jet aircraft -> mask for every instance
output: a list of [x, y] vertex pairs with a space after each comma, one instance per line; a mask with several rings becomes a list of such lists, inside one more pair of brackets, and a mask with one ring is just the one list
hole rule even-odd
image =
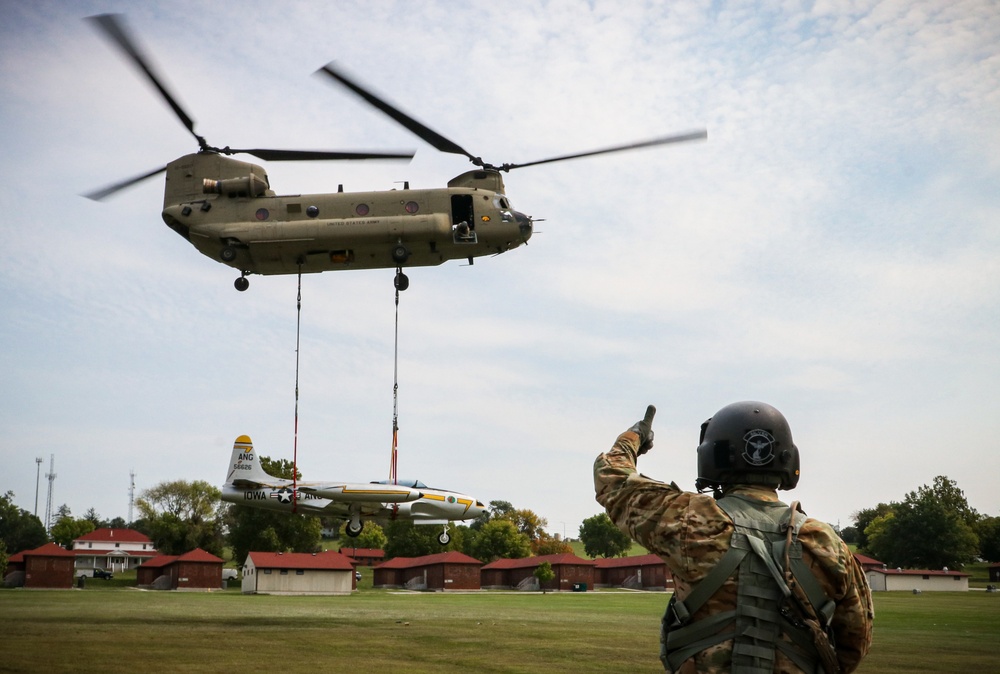
[[407, 519], [418, 525], [443, 525], [438, 541], [443, 546], [450, 541], [449, 522], [475, 519], [487, 509], [474, 497], [451, 491], [430, 488], [418, 480], [364, 483], [297, 481], [271, 476], [262, 469], [249, 436], [241, 435], [235, 440], [228, 475], [222, 489], [222, 499], [232, 503], [269, 510], [346, 518], [348, 536], [356, 537], [361, 533], [363, 526], [362, 518]]

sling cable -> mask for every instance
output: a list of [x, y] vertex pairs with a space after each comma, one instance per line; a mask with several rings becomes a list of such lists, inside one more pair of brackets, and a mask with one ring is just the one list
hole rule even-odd
[[296, 326], [295, 369], [295, 391], [293, 443], [293, 464], [292, 479], [293, 483], [292, 494], [292, 512], [297, 513], [297, 447], [298, 425], [299, 387], [299, 363], [301, 324], [302, 274], [301, 270], [302, 264], [301, 260], [298, 265], [297, 317]]
[[[399, 298], [401, 286], [405, 291], [405, 284], [396, 281], [395, 286], [395, 318], [393, 384], [393, 404], [392, 437], [389, 477], [390, 482], [394, 485], [398, 483], [397, 468], [398, 446], [398, 355]], [[397, 267], [397, 280], [402, 273], [402, 269]], [[393, 505], [394, 513], [398, 508], [398, 504]]]

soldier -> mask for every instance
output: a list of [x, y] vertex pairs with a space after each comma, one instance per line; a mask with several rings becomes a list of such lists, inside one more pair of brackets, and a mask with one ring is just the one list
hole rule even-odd
[[653, 446], [652, 416], [656, 409], [650, 405], [645, 418], [620, 435], [610, 451], [597, 457], [594, 467], [596, 497], [617, 526], [646, 548], [662, 557], [672, 573], [675, 588], [661, 626], [661, 660], [668, 671], [686, 674], [726, 672], [847, 673], [856, 669], [871, 645], [873, 610], [870, 592], [864, 573], [850, 551], [829, 525], [806, 517], [795, 501], [790, 507], [778, 500], [776, 489], [793, 490], [799, 479], [799, 455], [786, 420], [778, 410], [761, 402], [740, 402], [726, 406], [702, 425], [698, 456], [697, 494], [645, 477], [636, 471], [636, 460]]

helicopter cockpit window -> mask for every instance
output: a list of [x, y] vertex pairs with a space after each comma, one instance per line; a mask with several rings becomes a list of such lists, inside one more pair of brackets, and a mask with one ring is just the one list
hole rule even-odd
[[514, 221], [514, 218], [510, 210], [510, 206], [505, 196], [497, 194], [494, 199], [494, 207], [501, 212], [501, 221], [505, 223]]

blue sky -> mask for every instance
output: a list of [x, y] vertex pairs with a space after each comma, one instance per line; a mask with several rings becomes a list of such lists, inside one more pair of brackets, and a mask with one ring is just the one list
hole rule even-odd
[[[0, 249], [0, 489], [33, 510], [37, 457], [56, 457], [53, 504], [125, 517], [131, 468], [139, 491], [169, 479], [220, 482], [234, 437], [247, 432], [263, 454], [290, 459], [294, 439], [295, 277], [254, 277], [246, 294], [233, 290], [234, 271], [203, 256], [161, 223], [162, 179], [152, 179], [100, 204], [78, 195], [164, 164], [197, 148], [189, 135], [136, 72], [82, 18], [122, 11], [201, 133], [215, 146], [417, 150], [413, 162], [267, 164], [272, 186], [280, 194], [379, 189], [440, 186], [469, 167], [462, 157], [443, 155], [313, 72], [333, 60], [432, 128], [493, 163], [526, 161], [705, 127], [708, 141], [523, 169], [505, 177], [514, 207], [541, 220], [530, 246], [474, 264], [415, 269], [400, 304], [399, 474], [537, 511], [555, 533], [574, 535], [581, 521], [598, 512], [590, 474], [593, 458], [655, 403], [657, 447], [641, 461], [642, 472], [693, 489], [698, 428], [715, 411], [733, 400], [762, 399], [786, 413], [802, 455], [803, 476], [794, 495], [812, 516], [847, 526], [851, 514], [948, 475], [983, 514], [1000, 515], [995, 475], [1000, 393], [1000, 158], [1000, 16], [990, 2], [629, 3], [343, 2], [144, 3], [4, 2], [0, 46], [0, 203], [4, 244]], [[387, 476], [392, 423], [393, 271], [330, 272], [303, 279], [298, 464], [307, 478], [380, 479]]]

